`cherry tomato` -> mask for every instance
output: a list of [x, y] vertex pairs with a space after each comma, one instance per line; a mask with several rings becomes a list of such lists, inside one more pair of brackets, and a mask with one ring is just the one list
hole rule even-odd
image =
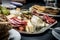
[[20, 26], [22, 27], [19, 27], [20, 32], [21, 31], [24, 31], [24, 27]]

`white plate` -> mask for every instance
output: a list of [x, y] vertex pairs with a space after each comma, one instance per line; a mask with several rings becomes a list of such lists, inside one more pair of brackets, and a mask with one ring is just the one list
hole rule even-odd
[[23, 4], [21, 3], [15, 2], [11, 2], [11, 4], [18, 6], [23, 6]]
[[2, 4], [1, 6], [9, 8], [16, 8], [16, 6], [11, 4]]

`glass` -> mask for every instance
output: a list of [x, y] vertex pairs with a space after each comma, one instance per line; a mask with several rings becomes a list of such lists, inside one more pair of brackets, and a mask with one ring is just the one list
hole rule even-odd
[[52, 35], [59, 40], [60, 40], [60, 27], [59, 27], [52, 29]]
[[2, 0], [2, 4], [10, 4], [11, 0]]
[[57, 0], [44, 0], [45, 2], [45, 4], [46, 6], [57, 7], [56, 4], [57, 4]]

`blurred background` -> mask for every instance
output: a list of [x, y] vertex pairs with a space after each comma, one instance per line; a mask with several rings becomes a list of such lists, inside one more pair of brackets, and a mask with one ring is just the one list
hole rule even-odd
[[[24, 4], [33, 3], [44, 3], [44, 0], [11, 0], [15, 2], [20, 2]], [[57, 6], [60, 7], [60, 0], [57, 0]], [[2, 1], [3, 0], [0, 0], [0, 4]]]

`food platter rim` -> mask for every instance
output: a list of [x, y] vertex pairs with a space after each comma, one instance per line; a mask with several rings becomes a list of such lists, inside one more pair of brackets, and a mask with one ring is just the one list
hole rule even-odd
[[51, 25], [50, 25], [47, 27], [49, 28], [45, 27], [46, 29], [42, 28], [45, 30], [40, 30], [42, 31], [32, 33], [28, 32], [19, 31], [20, 33], [25, 34], [39, 34], [43, 33], [47, 30], [49, 29], [54, 25], [58, 23], [57, 21], [55, 22]]

